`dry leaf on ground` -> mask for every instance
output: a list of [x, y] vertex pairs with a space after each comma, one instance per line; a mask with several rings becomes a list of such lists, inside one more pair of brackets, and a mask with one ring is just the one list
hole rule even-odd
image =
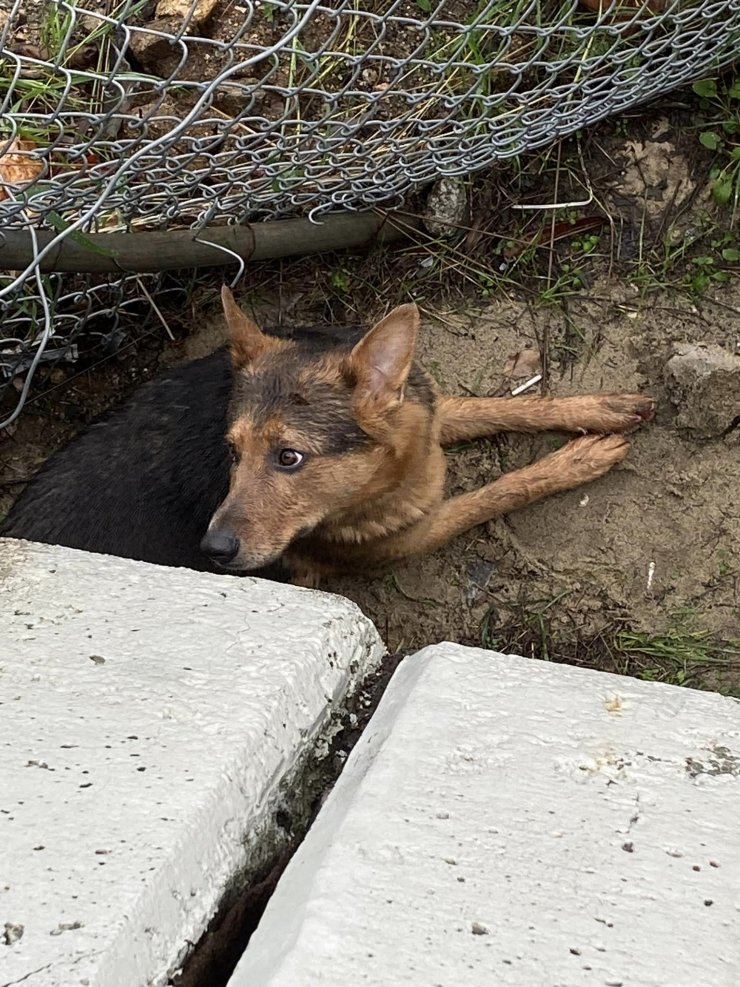
[[541, 365], [540, 354], [538, 350], [530, 349], [524, 349], [509, 356], [503, 372], [505, 376], [511, 379], [520, 379], [529, 378], [541, 372]]
[[36, 145], [32, 141], [15, 138], [8, 146], [6, 151], [0, 154], [0, 201], [9, 198], [8, 190], [3, 186], [10, 185], [22, 187], [33, 182], [44, 171], [44, 164], [41, 160], [31, 157], [29, 152], [35, 149]]

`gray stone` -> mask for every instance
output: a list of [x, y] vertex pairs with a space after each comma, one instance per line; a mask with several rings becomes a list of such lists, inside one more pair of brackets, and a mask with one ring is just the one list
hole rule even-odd
[[677, 347], [675, 355], [667, 362], [664, 371], [665, 384], [671, 401], [677, 409], [676, 425], [699, 438], [715, 438], [727, 433], [736, 425], [740, 415], [740, 357], [716, 345], [692, 344], [682, 344]]
[[448, 238], [462, 234], [469, 220], [467, 186], [462, 178], [451, 177], [439, 179], [428, 195], [424, 217], [424, 224], [428, 232], [435, 237]]

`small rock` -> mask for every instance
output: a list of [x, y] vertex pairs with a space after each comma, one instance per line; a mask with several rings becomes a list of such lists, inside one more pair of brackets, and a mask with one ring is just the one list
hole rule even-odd
[[[175, 17], [184, 18], [189, 15], [193, 6], [192, 0], [160, 0], [156, 8], [156, 17]], [[198, 26], [208, 20], [221, 0], [197, 0], [190, 23]]]
[[469, 566], [466, 573], [467, 581], [465, 589], [465, 602], [468, 607], [472, 607], [480, 599], [485, 596], [488, 585], [492, 576], [495, 571], [495, 567], [492, 563], [482, 560], [477, 560]]
[[489, 929], [485, 926], [477, 922], [473, 922], [471, 928], [472, 934], [477, 935], [489, 935], [490, 933]]
[[455, 177], [441, 178], [433, 187], [428, 195], [424, 217], [424, 224], [428, 232], [435, 237], [449, 238], [461, 233], [469, 220], [467, 188], [463, 179]]
[[681, 344], [664, 368], [664, 380], [671, 401], [677, 408], [676, 423], [679, 429], [685, 429], [698, 438], [712, 438], [724, 435], [740, 423], [740, 357], [716, 345]]
[[7, 922], [4, 926], [4, 931], [3, 940], [6, 945], [11, 945], [20, 940], [24, 933], [24, 926], [21, 924]]
[[146, 25], [147, 30], [137, 31], [131, 33], [129, 41], [129, 50], [144, 69], [154, 75], [165, 77], [179, 64], [181, 53], [177, 45], [161, 34], [171, 34], [177, 31], [179, 24], [174, 18], [161, 18]]

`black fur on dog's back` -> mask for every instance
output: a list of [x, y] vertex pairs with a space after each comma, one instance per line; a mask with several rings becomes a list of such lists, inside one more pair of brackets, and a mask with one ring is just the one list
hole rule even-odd
[[[220, 572], [198, 549], [211, 517], [228, 492], [229, 470], [225, 431], [233, 380], [228, 352], [224, 348], [204, 358], [188, 363], [141, 387], [121, 408], [109, 413], [48, 459], [20, 496], [0, 528], [0, 536], [36, 541], [166, 565]], [[336, 344], [350, 344], [362, 334], [360, 330], [334, 329], [328, 330], [284, 329], [268, 331], [284, 338], [295, 338], [315, 353]], [[279, 568], [261, 574], [280, 579]]]
[[226, 414], [231, 388], [231, 375], [227, 352], [221, 351], [177, 369], [140, 389], [126, 405], [101, 419], [46, 462], [16, 502], [0, 529], [1, 536], [20, 538], [174, 566], [209, 569], [208, 561], [198, 552], [198, 544], [212, 514], [228, 489], [228, 463], [224, 435]]

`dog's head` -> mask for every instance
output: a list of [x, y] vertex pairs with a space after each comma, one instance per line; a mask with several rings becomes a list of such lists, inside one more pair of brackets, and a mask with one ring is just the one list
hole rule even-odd
[[234, 571], [252, 570], [276, 561], [293, 541], [401, 484], [408, 451], [427, 435], [433, 415], [433, 394], [427, 378], [412, 364], [420, 320], [418, 310], [412, 303], [395, 309], [353, 345], [337, 345], [321, 351], [299, 342], [267, 336], [238, 308], [228, 287], [223, 289], [222, 298], [229, 332], [234, 381], [227, 436], [232, 463], [229, 493], [212, 518], [201, 549], [222, 567]]

